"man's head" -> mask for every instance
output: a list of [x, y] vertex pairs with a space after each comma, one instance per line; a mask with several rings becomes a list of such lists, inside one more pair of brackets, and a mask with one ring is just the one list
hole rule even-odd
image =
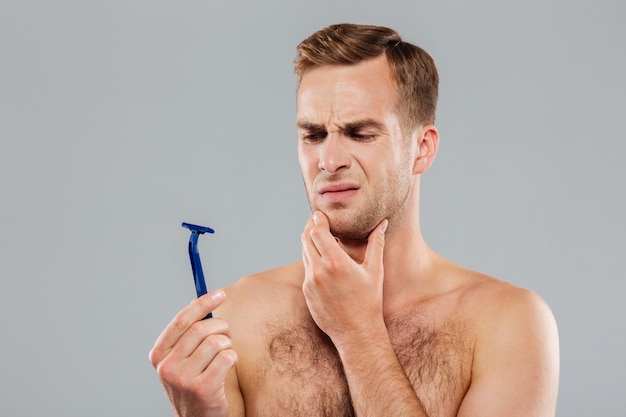
[[300, 44], [296, 67], [299, 77], [297, 100], [298, 156], [311, 209], [321, 211], [328, 217], [331, 233], [344, 241], [363, 241], [381, 220], [389, 219], [388, 235], [395, 229], [406, 229], [409, 224], [418, 225], [419, 177], [431, 164], [437, 150], [438, 134], [433, 124], [437, 92], [437, 73], [431, 58], [421, 49], [401, 41], [397, 34], [389, 29], [369, 26], [340, 25], [321, 30]]
[[396, 106], [403, 131], [408, 134], [421, 125], [434, 123], [438, 93], [438, 73], [434, 62], [429, 54], [417, 46], [403, 41], [397, 32], [387, 27], [350, 24], [331, 25], [315, 33], [300, 43], [297, 49], [298, 54], [294, 63], [299, 85], [306, 72], [313, 68], [326, 65], [353, 65], [385, 54], [393, 75], [398, 95]]

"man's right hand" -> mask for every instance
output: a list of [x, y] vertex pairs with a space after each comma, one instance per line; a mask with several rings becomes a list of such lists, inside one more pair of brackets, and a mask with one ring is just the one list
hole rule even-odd
[[158, 375], [176, 412], [179, 417], [196, 416], [226, 417], [228, 413], [228, 405], [225, 393], [225, 382], [227, 374], [237, 361], [237, 354], [232, 348], [228, 324], [223, 320], [216, 318], [202, 320], [207, 314], [222, 304], [226, 294], [221, 290], [215, 290], [195, 300], [177, 314], [160, 335], [150, 353], [150, 360]]

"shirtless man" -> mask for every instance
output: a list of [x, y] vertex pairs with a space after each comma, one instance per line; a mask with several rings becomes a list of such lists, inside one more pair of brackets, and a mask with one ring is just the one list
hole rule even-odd
[[[316, 416], [545, 417], [555, 415], [559, 366], [557, 329], [550, 309], [536, 294], [452, 263], [431, 250], [421, 236], [418, 212], [420, 176], [432, 165], [440, 139], [434, 123], [438, 80], [435, 64], [425, 51], [401, 40], [397, 33], [384, 27], [337, 25], [318, 31], [299, 45], [295, 64], [298, 77], [297, 105], [298, 155], [312, 214], [302, 233], [302, 261], [244, 278], [224, 290], [214, 290], [181, 310], [157, 340], [149, 356], [178, 416]], [[212, 310], [214, 319], [201, 320]]]

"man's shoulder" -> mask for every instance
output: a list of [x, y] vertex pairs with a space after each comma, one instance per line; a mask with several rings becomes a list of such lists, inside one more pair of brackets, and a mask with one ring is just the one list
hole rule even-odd
[[[520, 329], [541, 323], [551, 324], [554, 320], [551, 310], [543, 298], [533, 291], [492, 276], [466, 268], [440, 257], [430, 288], [424, 294], [419, 288], [411, 292], [413, 300], [405, 310], [444, 325], [451, 322], [461, 323], [478, 339], [485, 335], [493, 334], [494, 330], [502, 326]], [[524, 326], [519, 325], [524, 321]]]
[[[484, 276], [467, 289], [464, 295], [462, 314], [467, 313], [471, 318], [471, 322], [474, 332], [472, 351], [472, 387], [467, 395], [467, 407], [471, 408], [470, 404], [482, 401], [495, 391], [501, 389], [511, 398], [499, 398], [514, 403], [526, 395], [551, 401], [555, 398], [555, 388], [558, 384], [559, 343], [557, 326], [552, 312], [546, 301], [534, 291], [491, 277]], [[531, 405], [541, 407], [541, 403]]]
[[470, 280], [471, 284], [465, 288], [461, 297], [460, 310], [464, 317], [470, 317], [477, 336], [476, 341], [491, 344], [500, 339], [517, 340], [521, 343], [534, 335], [543, 335], [548, 339], [553, 340], [557, 337], [556, 323], [552, 312], [546, 301], [534, 291], [516, 285], [490, 276], [469, 271]]
[[254, 363], [266, 349], [266, 345], [272, 332], [272, 324], [304, 317], [306, 306], [302, 293], [301, 288], [304, 271], [301, 262], [290, 264], [266, 271], [245, 276], [233, 284], [225, 288], [226, 298], [223, 304], [214, 312], [214, 316], [223, 319], [228, 323], [233, 345], [239, 356], [239, 377], [248, 380], [251, 376], [246, 373], [255, 367]]
[[218, 311], [219, 315], [232, 322], [239, 321], [254, 322], [256, 318], [260, 319], [277, 314], [281, 311], [290, 307], [301, 294], [301, 288], [304, 271], [301, 261], [269, 270], [245, 276], [224, 289], [227, 297], [224, 303]]
[[463, 298], [464, 303], [471, 309], [482, 315], [489, 317], [494, 317], [500, 315], [504, 316], [528, 313], [532, 311], [545, 314], [549, 312], [549, 307], [542, 297], [533, 291], [516, 285], [512, 283], [498, 279], [494, 277], [470, 271], [468, 274], [472, 275], [473, 279], [464, 291]]
[[227, 294], [237, 298], [246, 298], [251, 297], [258, 298], [259, 294], [273, 293], [278, 292], [279, 293], [301, 288], [304, 272], [302, 261], [292, 263], [268, 270], [244, 276], [233, 284], [225, 288]]

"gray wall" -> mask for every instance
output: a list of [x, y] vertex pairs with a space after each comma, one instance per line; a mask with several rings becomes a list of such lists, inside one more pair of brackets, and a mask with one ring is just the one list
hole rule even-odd
[[355, 5], [347, 1], [272, 2], [180, 1], [32, 1], [0, 0], [0, 414], [4, 416], [170, 416], [169, 405], [146, 356], [153, 342], [172, 315], [195, 296], [186, 250], [188, 232], [180, 227], [181, 220], [210, 225], [218, 232], [199, 241], [211, 287], [225, 286], [243, 275], [300, 258], [299, 234], [309, 213], [296, 160], [293, 59], [296, 44], [319, 27], [344, 21], [390, 25], [432, 53], [442, 74], [438, 123], [442, 139], [437, 161], [423, 179], [423, 225], [426, 238], [436, 250], [459, 263], [535, 290], [551, 304], [560, 327], [562, 362], [558, 416], [622, 416], [626, 407], [624, 316], [625, 187], [623, 118], [626, 111], [625, 8], [622, 1], [527, 1], [516, 5], [498, 1], [446, 2], [371, 1]]

